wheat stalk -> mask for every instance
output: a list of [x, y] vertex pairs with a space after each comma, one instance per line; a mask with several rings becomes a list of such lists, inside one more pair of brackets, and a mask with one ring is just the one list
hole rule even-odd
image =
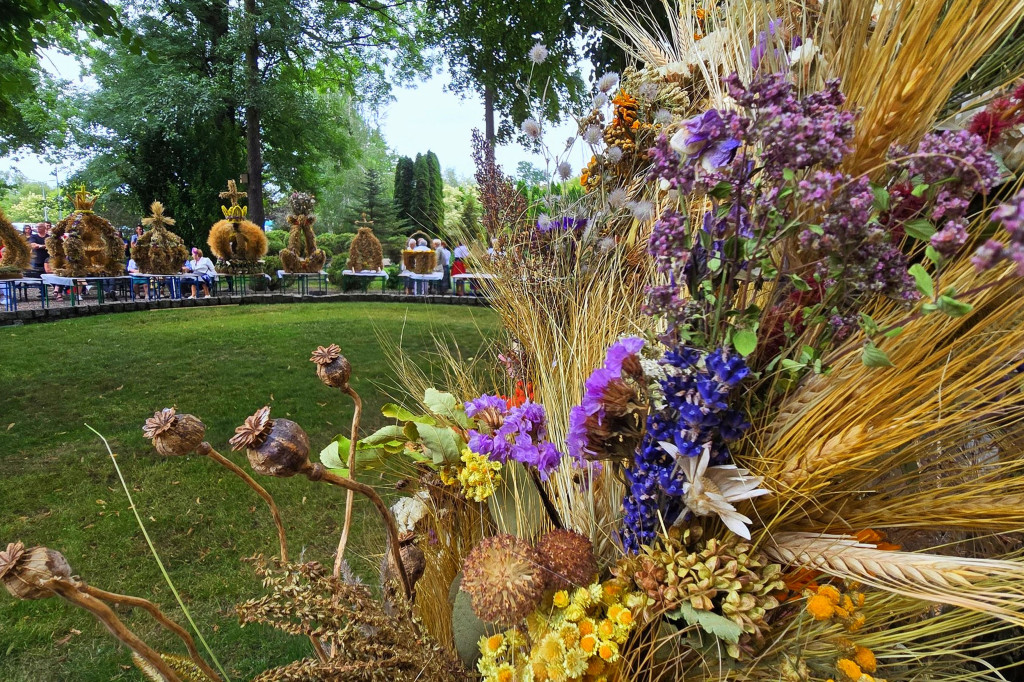
[[1020, 612], [1024, 607], [1024, 564], [1018, 561], [953, 557], [929, 554], [882, 550], [848, 536], [804, 533], [775, 533], [765, 542], [764, 549], [768, 555], [780, 562], [821, 571], [838, 578], [862, 583], [906, 597], [945, 604], [983, 612], [1010, 622], [1024, 625], [1024, 616]]

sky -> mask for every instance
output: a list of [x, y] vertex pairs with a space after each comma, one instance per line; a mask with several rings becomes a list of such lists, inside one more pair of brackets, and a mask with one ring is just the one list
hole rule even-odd
[[[444, 70], [413, 86], [398, 88], [394, 91], [394, 101], [382, 108], [379, 124], [387, 142], [397, 154], [413, 157], [432, 149], [438, 156], [442, 169], [453, 169], [458, 178], [472, 179], [474, 172], [471, 150], [471, 130], [484, 127], [484, 109], [481, 97], [475, 96], [464, 99], [443, 89], [450, 78]], [[52, 163], [34, 154], [24, 154], [14, 158], [10, 157], [0, 158], [0, 170], [7, 171], [16, 169], [31, 180], [54, 182], [55, 176], [62, 182], [77, 169], [75, 165], [65, 161]], [[512, 142], [498, 147], [495, 157], [508, 175], [514, 175], [519, 161], [528, 161], [542, 169], [546, 168], [544, 157]], [[81, 79], [79, 66], [72, 57], [48, 50], [44, 62], [47, 69], [81, 87], [90, 87], [89, 78]], [[576, 135], [576, 123], [571, 120], [547, 129], [544, 136], [555, 153], [562, 153], [567, 138]], [[584, 160], [579, 144], [568, 159], [574, 173], [578, 173]]]

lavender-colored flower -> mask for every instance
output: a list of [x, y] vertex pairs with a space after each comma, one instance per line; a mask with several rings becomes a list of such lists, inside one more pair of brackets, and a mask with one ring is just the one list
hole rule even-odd
[[1016, 195], [1013, 199], [998, 206], [993, 212], [991, 217], [993, 221], [1000, 222], [1002, 226], [1009, 234], [1012, 240], [1019, 241], [1024, 241], [1024, 190]]
[[546, 60], [550, 53], [544, 44], [537, 42], [529, 51], [528, 55], [531, 62], [536, 65], [540, 65]]
[[616, 145], [609, 148], [606, 153], [606, 157], [609, 162], [613, 164], [619, 163], [622, 159], [624, 154], [622, 148]]
[[607, 352], [604, 368], [620, 376], [624, 368], [624, 363], [631, 357], [635, 358], [645, 344], [645, 339], [633, 336], [621, 339], [610, 346]]
[[572, 175], [572, 167], [567, 161], [563, 161], [557, 165], [557, 170], [559, 177], [563, 180], [568, 180]]
[[958, 220], [950, 220], [938, 231], [931, 237], [930, 242], [931, 246], [937, 250], [944, 258], [952, 258], [966, 242], [968, 238], [968, 233], [964, 219]]
[[619, 75], [615, 72], [608, 72], [599, 79], [597, 85], [598, 90], [602, 93], [607, 93], [615, 88], [619, 81]]
[[591, 145], [599, 145], [603, 139], [603, 132], [599, 125], [591, 124], [585, 129], [583, 137], [586, 142]]
[[695, 161], [708, 173], [712, 172], [730, 163], [741, 144], [740, 140], [732, 135], [732, 125], [733, 117], [730, 112], [723, 113], [716, 109], [710, 109], [702, 114], [684, 122], [683, 127], [672, 136], [669, 143], [673, 149]]
[[498, 396], [494, 396], [485, 394], [464, 404], [465, 410], [468, 417], [472, 418], [488, 410], [492, 410], [501, 415], [507, 414], [508, 408], [506, 400]]
[[971, 260], [972, 264], [980, 271], [986, 270], [995, 266], [1004, 257], [1003, 248], [1003, 244], [999, 241], [990, 239], [977, 249]]
[[535, 118], [529, 118], [522, 122], [521, 129], [522, 133], [531, 139], [536, 140], [540, 138], [542, 132], [540, 123]]
[[990, 269], [1006, 257], [1016, 264], [1016, 274], [1024, 277], [1024, 190], [1011, 199], [997, 207], [993, 212], [991, 217], [995, 221], [1000, 222], [1009, 235], [1010, 239], [1007, 245], [995, 240], [989, 240], [977, 250], [971, 262], [980, 270]]

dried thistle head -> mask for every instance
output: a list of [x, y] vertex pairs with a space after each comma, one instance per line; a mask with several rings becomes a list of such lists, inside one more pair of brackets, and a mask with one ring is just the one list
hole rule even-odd
[[280, 477], [289, 477], [309, 470], [309, 439], [304, 430], [296, 423], [287, 419], [270, 419], [270, 406], [264, 406], [248, 417], [242, 425], [236, 428], [236, 435], [229, 440], [233, 450], [245, 449], [251, 466], [257, 472], [266, 475]]
[[324, 384], [330, 387], [341, 388], [346, 388], [351, 374], [351, 366], [349, 362], [341, 353], [340, 348], [336, 343], [326, 347], [320, 345], [312, 354], [310, 360], [316, 364], [317, 375]]
[[506, 625], [514, 624], [532, 612], [540, 603], [545, 586], [544, 570], [541, 565], [540, 557], [536, 550], [523, 540], [510, 534], [503, 534], [484, 539], [469, 553], [464, 562], [461, 589], [471, 596], [473, 610], [481, 620]]
[[72, 575], [72, 569], [64, 557], [59, 552], [43, 547], [34, 547], [26, 549], [21, 542], [7, 544], [6, 550], [0, 553], [0, 579], [12, 596], [27, 600], [41, 599], [53, 596], [53, 592], [45, 585], [47, 581], [57, 578], [70, 579]]
[[143, 433], [146, 438], [151, 439], [156, 450], [161, 454], [167, 456], [178, 456], [185, 455], [195, 450], [203, 440], [205, 433], [205, 425], [195, 416], [188, 414], [177, 414], [174, 407], [161, 409], [154, 413], [153, 417], [148, 418], [143, 427]]
[[544, 534], [538, 541], [536, 547], [545, 570], [545, 578], [548, 588], [557, 590], [588, 585], [597, 573], [598, 569], [591, 541], [586, 536], [571, 530], [554, 529]]

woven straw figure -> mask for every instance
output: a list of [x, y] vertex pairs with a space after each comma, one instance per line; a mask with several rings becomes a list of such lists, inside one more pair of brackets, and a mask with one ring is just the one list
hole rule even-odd
[[358, 233], [351, 243], [349, 257], [347, 265], [351, 271], [379, 271], [383, 269], [383, 255], [381, 243], [374, 234], [372, 228], [373, 221], [368, 220], [364, 212], [361, 219], [355, 223], [358, 227]]
[[217, 271], [231, 274], [255, 274], [263, 271], [260, 259], [267, 253], [268, 243], [264, 231], [257, 225], [245, 219], [247, 214], [247, 208], [239, 205], [238, 200], [247, 196], [245, 192], [238, 192], [234, 180], [228, 180], [228, 191], [221, 192], [219, 196], [230, 200], [230, 207], [221, 206], [225, 219], [217, 222], [212, 226], [208, 240], [211, 251], [218, 258]]
[[30, 248], [24, 237], [16, 231], [11, 223], [0, 208], [0, 243], [4, 245], [3, 256], [0, 260], [0, 279], [19, 279], [25, 270], [29, 268], [30, 258]]
[[152, 228], [141, 236], [131, 248], [131, 254], [140, 272], [150, 274], [175, 274], [180, 272], [184, 263], [188, 256], [188, 251], [181, 237], [168, 230], [166, 226], [175, 225], [175, 219], [163, 215], [164, 208], [161, 202], [155, 201], [151, 205], [152, 216], [143, 219], [141, 223]]
[[289, 273], [319, 273], [326, 262], [326, 253], [317, 247], [314, 233], [312, 227], [316, 217], [311, 214], [316, 198], [308, 193], [293, 192], [290, 198], [292, 212], [287, 218], [290, 228], [288, 247], [280, 252], [280, 256], [284, 270]]
[[72, 199], [75, 210], [58, 223], [46, 241], [46, 247], [49, 252], [51, 267], [56, 275], [68, 277], [120, 276], [124, 273], [124, 242], [110, 222], [94, 213], [93, 208], [97, 197], [82, 186]]

